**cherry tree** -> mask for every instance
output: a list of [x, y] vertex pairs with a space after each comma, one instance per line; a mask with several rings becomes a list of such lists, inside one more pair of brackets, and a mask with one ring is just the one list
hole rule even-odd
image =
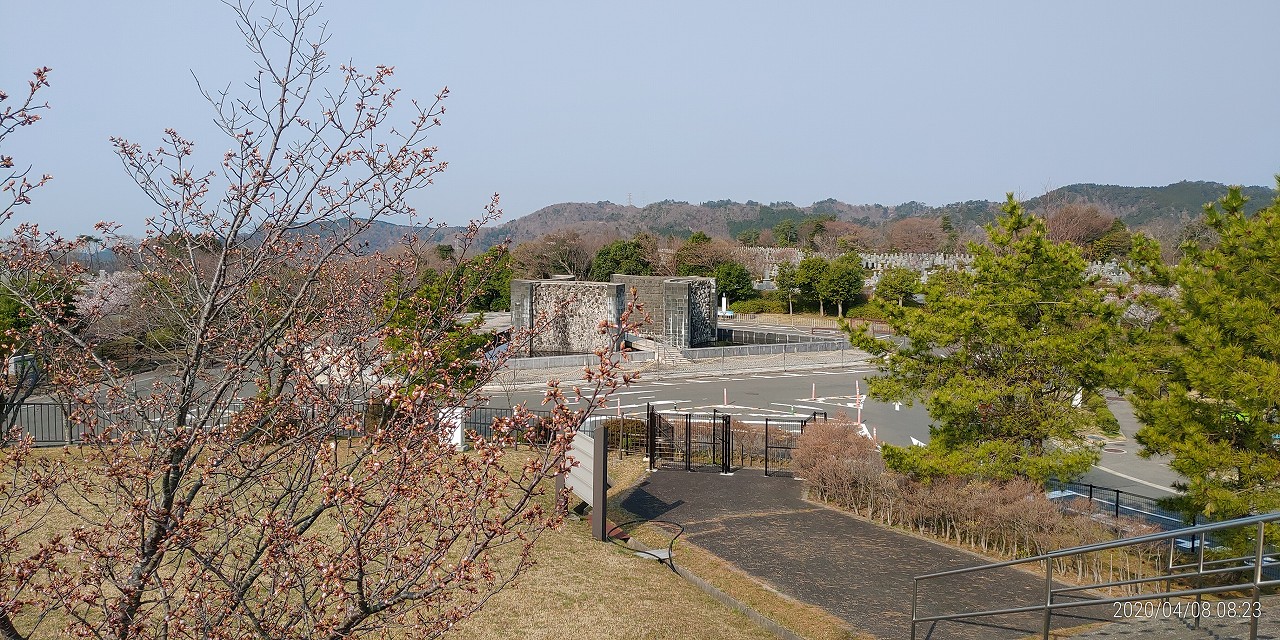
[[[357, 236], [380, 218], [416, 215], [410, 199], [445, 169], [427, 135], [441, 123], [447, 88], [428, 103], [406, 102], [390, 84], [393, 68], [330, 64], [318, 3], [278, 0], [262, 18], [242, 4], [233, 8], [258, 67], [243, 97], [228, 91], [205, 91], [229, 147], [214, 169], [202, 169], [195, 143], [169, 128], [156, 150], [117, 137], [112, 142], [127, 172], [156, 207], [141, 243], [115, 252], [137, 281], [129, 297], [163, 335], [166, 368], [143, 386], [102, 356], [92, 328], [109, 315], [111, 304], [91, 304], [64, 322], [34, 296], [14, 292], [71, 355], [52, 384], [70, 408], [67, 418], [83, 444], [60, 459], [65, 472], [47, 488], [71, 523], [40, 544], [14, 537], [28, 561], [0, 614], [0, 638], [44, 637], [65, 626], [70, 636], [106, 638], [295, 638], [436, 637], [466, 618], [529, 566], [537, 537], [563, 519], [548, 478], [568, 471], [567, 446], [591, 409], [604, 406], [608, 393], [631, 380], [607, 348], [597, 352], [599, 364], [584, 370], [585, 383], [564, 391], [556, 380], [547, 384], [550, 418], [535, 421], [522, 409], [459, 443], [458, 424], [486, 401], [481, 391], [505, 362], [474, 349], [476, 328], [457, 321], [498, 268], [486, 261], [434, 276], [430, 287], [419, 286], [434, 239], [408, 235], [406, 249], [393, 255], [364, 255]], [[24, 225], [12, 259], [28, 260], [28, 272], [76, 245]], [[460, 258], [474, 252], [480, 227], [500, 216], [497, 197], [452, 243]], [[54, 519], [16, 510], [1, 517], [27, 531], [53, 526]], [[101, 225], [98, 234], [118, 239], [114, 225]], [[513, 451], [521, 438], [538, 446]], [[601, 332], [626, 330], [603, 322]]]

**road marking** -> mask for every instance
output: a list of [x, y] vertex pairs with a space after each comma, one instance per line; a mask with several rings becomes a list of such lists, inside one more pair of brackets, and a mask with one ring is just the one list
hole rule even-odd
[[[790, 406], [811, 411], [823, 411], [823, 409], [816, 407], [807, 406], [799, 404], [790, 405]], [[800, 401], [809, 402], [813, 402], [813, 400], [807, 399], [803, 399]]]
[[1179, 492], [1171, 488], [1130, 476], [1108, 468], [1095, 464], [1094, 468], [1109, 474], [1153, 488], [1177, 495]]

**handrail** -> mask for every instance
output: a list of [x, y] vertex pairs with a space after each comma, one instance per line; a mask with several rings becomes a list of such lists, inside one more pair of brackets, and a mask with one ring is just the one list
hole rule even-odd
[[1036, 556], [917, 576], [915, 580], [923, 580], [978, 571], [998, 568], [1091, 552], [1142, 544], [1206, 532], [1235, 528], [1252, 524], [1280, 521], [1280, 512], [1245, 517], [1234, 520], [1203, 524], [1190, 527], [1129, 538], [1054, 551]]
[[[1042, 637], [1048, 640], [1053, 612], [1064, 609], [1195, 595], [1198, 603], [1203, 595], [1250, 589], [1255, 608], [1262, 588], [1280, 585], [1280, 579], [1263, 580], [1263, 565], [1276, 554], [1265, 553], [1266, 524], [1280, 521], [1280, 512], [1273, 512], [1111, 541], [1058, 550], [1035, 556], [921, 575], [914, 578], [911, 608], [911, 638], [915, 640], [918, 624], [1013, 614], [1039, 612], [1043, 614]], [[936, 615], [919, 615], [919, 595], [921, 582], [933, 579], [1022, 565], [1030, 563], [1044, 563], [1043, 599], [1040, 604]], [[1144, 578], [1119, 580], [1082, 586], [1055, 587], [1053, 577], [1055, 559], [1113, 549], [1169, 541], [1168, 562], [1163, 575]], [[1206, 561], [1204, 557], [1205, 534], [1210, 532], [1256, 526], [1256, 537], [1253, 554], [1218, 561]], [[1073, 596], [1072, 592], [1148, 583], [1166, 583], [1163, 592], [1133, 594], [1116, 598], [1088, 598], [1067, 602], [1054, 602], [1054, 596], [1082, 598], [1083, 594]], [[1248, 580], [1234, 584], [1192, 588], [1172, 589], [1170, 581], [1246, 571], [1252, 574]], [[1195, 535], [1196, 563], [1175, 565], [1174, 558], [1176, 539]], [[1257, 616], [1251, 620], [1250, 639], [1257, 639]], [[1235, 561], [1242, 564], [1229, 567], [1208, 567]], [[1190, 572], [1173, 573], [1174, 569], [1195, 568]], [[1197, 606], [1195, 615], [1197, 627], [1201, 615]]]
[[[1154, 594], [1140, 594], [1104, 599], [1092, 599], [1024, 606], [976, 612], [968, 612], [919, 617], [914, 619], [914, 623], [961, 620], [962, 619], [1031, 612], [1063, 609], [1159, 599], [1166, 597], [1176, 597], [1196, 595], [1205, 595], [1254, 587], [1253, 582], [1230, 585], [1190, 589]], [[1260, 582], [1259, 587], [1267, 587], [1280, 585], [1280, 579]]]

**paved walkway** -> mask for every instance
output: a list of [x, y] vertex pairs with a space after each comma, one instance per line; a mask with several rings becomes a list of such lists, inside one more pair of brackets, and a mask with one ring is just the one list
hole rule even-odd
[[[623, 508], [646, 519], [678, 522], [686, 527], [685, 537], [790, 597], [820, 606], [847, 621], [851, 626], [883, 638], [908, 638], [910, 634], [912, 576], [984, 563], [980, 558], [946, 546], [862, 521], [849, 514], [802, 500], [803, 482], [783, 477], [765, 477], [760, 470], [747, 469], [728, 477], [708, 472], [660, 470], [620, 499]], [[932, 614], [1035, 604], [1042, 596], [1043, 578], [1017, 570], [1001, 570], [953, 581], [938, 581], [921, 590], [921, 612]], [[940, 623], [931, 634], [920, 628], [919, 638], [1023, 638], [1039, 629], [1039, 616], [1027, 615], [981, 619], [972, 623]], [[1096, 607], [1091, 619], [1082, 614], [1055, 616], [1055, 627], [1069, 627], [1108, 618]]]

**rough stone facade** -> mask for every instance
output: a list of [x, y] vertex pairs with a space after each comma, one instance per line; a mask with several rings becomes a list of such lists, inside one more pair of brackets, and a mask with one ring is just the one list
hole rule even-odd
[[717, 293], [715, 280], [711, 278], [698, 278], [689, 282], [690, 336], [690, 347], [696, 347], [717, 342]]
[[638, 300], [651, 320], [636, 330], [643, 335], [658, 336], [668, 343], [681, 349], [715, 343], [717, 322], [716, 309], [716, 287], [714, 278], [690, 277], [640, 276], [613, 274], [610, 280], [625, 286], [625, 295], [629, 296], [632, 289], [636, 291]]
[[617, 334], [600, 334], [599, 325], [603, 319], [617, 325], [626, 303], [623, 284], [616, 283], [581, 282], [557, 279], [553, 280], [512, 280], [511, 288], [512, 328], [518, 332], [533, 327], [535, 329], [521, 355], [551, 355], [590, 353], [598, 349], [609, 349]]

